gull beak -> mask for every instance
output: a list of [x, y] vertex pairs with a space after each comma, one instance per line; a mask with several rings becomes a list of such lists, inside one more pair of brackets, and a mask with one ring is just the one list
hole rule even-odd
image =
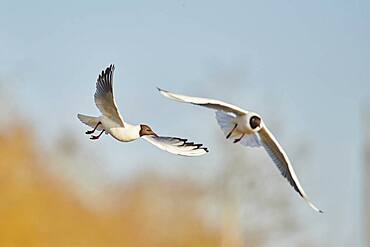
[[151, 135], [155, 136], [153, 137], [158, 137], [158, 135], [153, 131], [151, 131]]

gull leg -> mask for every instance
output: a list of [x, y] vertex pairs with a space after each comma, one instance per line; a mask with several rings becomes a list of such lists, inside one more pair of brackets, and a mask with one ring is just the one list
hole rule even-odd
[[240, 138], [234, 140], [234, 143], [236, 143], [240, 141], [241, 141], [241, 140], [244, 136], [246, 134], [243, 133]]
[[236, 129], [237, 125], [238, 124], [235, 124], [231, 131], [230, 131], [226, 137], [227, 140], [230, 136], [231, 136], [232, 132]]
[[98, 122], [96, 126], [95, 126], [93, 130], [87, 131], [86, 130], [85, 134], [93, 134], [98, 127], [101, 123], [102, 122]]
[[102, 134], [103, 134], [105, 130], [103, 129], [98, 136], [93, 135], [89, 138], [92, 140], [96, 140], [99, 139]]

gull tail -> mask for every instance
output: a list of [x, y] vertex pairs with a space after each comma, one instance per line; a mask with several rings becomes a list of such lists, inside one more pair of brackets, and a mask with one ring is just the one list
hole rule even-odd
[[[81, 114], [77, 114], [78, 119], [83, 123], [91, 127], [92, 128], [94, 128], [97, 124], [99, 121], [99, 117], [94, 117]], [[97, 129], [97, 130], [101, 130], [103, 129], [99, 126]]]

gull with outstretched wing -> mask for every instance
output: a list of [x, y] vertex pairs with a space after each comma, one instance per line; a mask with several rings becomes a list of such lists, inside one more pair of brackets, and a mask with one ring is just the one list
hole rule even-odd
[[261, 117], [256, 113], [244, 110], [234, 105], [217, 100], [205, 98], [187, 96], [174, 93], [158, 88], [159, 92], [164, 96], [168, 98], [179, 102], [190, 103], [196, 105], [202, 106], [216, 110], [216, 118], [227, 139], [233, 139], [233, 143], [239, 143], [245, 146], [252, 147], [263, 147], [280, 171], [283, 176], [287, 179], [290, 184], [308, 204], [312, 208], [316, 211], [322, 213], [308, 198], [302, 187], [287, 155], [273, 135], [266, 126]]
[[[197, 156], [202, 155], [208, 152], [207, 148], [203, 147], [202, 144], [196, 144], [192, 142], [188, 142], [187, 139], [172, 137], [158, 136], [149, 126], [144, 124], [133, 125], [124, 121], [117, 107], [113, 94], [113, 74], [115, 67], [111, 65], [99, 75], [96, 84], [96, 91], [94, 97], [95, 103], [102, 115], [98, 117], [87, 116], [80, 114], [77, 115], [81, 122], [93, 128], [85, 133], [91, 135], [90, 140], [95, 140], [99, 139], [103, 133], [109, 134], [114, 138], [122, 142], [128, 142], [133, 141], [141, 137], [157, 147], [171, 153], [186, 156]], [[100, 131], [99, 135], [92, 135], [96, 131]]]

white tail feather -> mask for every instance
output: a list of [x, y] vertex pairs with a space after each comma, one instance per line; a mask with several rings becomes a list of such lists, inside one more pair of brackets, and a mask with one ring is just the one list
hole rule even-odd
[[[81, 114], [78, 114], [77, 116], [80, 121], [85, 124], [91, 127], [91, 128], [95, 128], [95, 127], [99, 121], [99, 117], [94, 117]], [[102, 130], [101, 126], [102, 125], [98, 126], [97, 130], [100, 131]]]

